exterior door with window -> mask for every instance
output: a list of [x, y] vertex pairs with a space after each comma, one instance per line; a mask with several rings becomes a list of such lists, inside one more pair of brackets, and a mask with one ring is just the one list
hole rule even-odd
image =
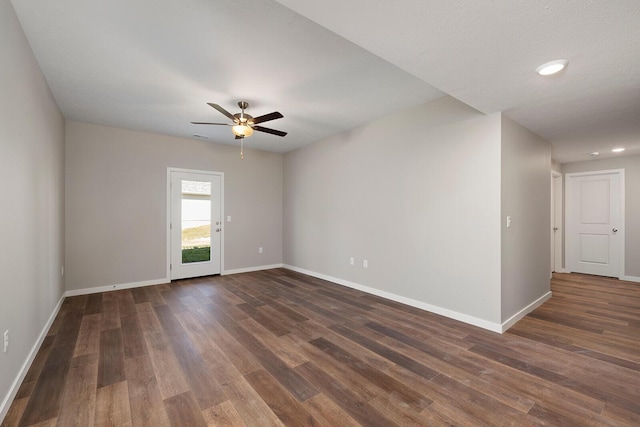
[[170, 200], [169, 215], [170, 251], [170, 276], [171, 280], [193, 277], [220, 274], [221, 270], [222, 242], [222, 173], [194, 172], [169, 169], [169, 186]]

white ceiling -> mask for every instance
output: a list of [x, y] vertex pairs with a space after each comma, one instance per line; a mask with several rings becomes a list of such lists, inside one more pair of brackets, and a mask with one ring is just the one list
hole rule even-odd
[[[248, 100], [253, 117], [278, 110], [286, 117], [263, 125], [290, 132], [285, 138], [256, 132], [247, 142], [247, 146], [283, 153], [390, 114], [448, 94], [487, 114], [500, 111], [553, 143], [553, 158], [561, 163], [589, 159], [589, 152], [598, 151], [606, 158], [615, 145], [628, 148], [622, 155], [640, 154], [640, 3], [636, 0], [451, 0], [447, 1], [411, 0], [378, 1], [364, 0], [153, 0], [72, 1], [13, 0], [14, 7], [60, 109], [67, 119], [178, 136], [204, 135], [216, 143], [236, 144], [228, 127], [193, 125], [189, 121], [226, 122], [225, 117], [205, 104], [213, 101], [235, 114], [238, 100]], [[569, 67], [560, 74], [546, 79], [533, 73], [538, 64], [557, 59], [569, 59]]]

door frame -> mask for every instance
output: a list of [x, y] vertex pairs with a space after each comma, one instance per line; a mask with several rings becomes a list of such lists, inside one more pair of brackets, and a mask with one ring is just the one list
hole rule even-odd
[[[552, 169], [551, 178], [551, 193], [552, 197], [551, 202], [551, 236], [552, 272], [565, 273], [563, 258], [564, 229], [563, 206], [563, 174]], [[557, 227], [557, 231], [552, 230], [554, 226]], [[559, 242], [555, 241], [559, 238]]]
[[565, 240], [565, 270], [568, 274], [572, 271], [571, 258], [572, 236], [575, 224], [569, 223], [572, 217], [574, 206], [572, 206], [570, 201], [573, 187], [573, 182], [571, 178], [579, 177], [618, 174], [620, 178], [619, 182], [620, 200], [620, 220], [621, 224], [618, 236], [619, 254], [620, 257], [618, 271], [615, 277], [622, 280], [625, 275], [625, 236], [626, 232], [625, 211], [625, 169], [611, 169], [609, 170], [599, 170], [582, 172], [570, 173], [565, 174], [566, 179], [565, 188]]
[[[171, 172], [211, 175], [220, 176], [220, 218], [223, 223], [222, 218], [224, 218], [224, 172], [187, 169], [183, 168], [167, 167], [166, 198], [166, 226], [165, 230], [166, 234], [166, 276], [169, 281], [171, 280]], [[220, 275], [224, 275], [224, 226], [222, 226], [220, 233]]]

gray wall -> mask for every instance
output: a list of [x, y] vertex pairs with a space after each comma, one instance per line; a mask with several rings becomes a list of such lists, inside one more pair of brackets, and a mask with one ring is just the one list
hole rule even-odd
[[6, 330], [10, 330], [10, 346], [7, 353], [0, 352], [0, 422], [10, 403], [6, 401], [12, 385], [62, 296], [64, 291], [61, 270], [63, 262], [63, 215], [64, 121], [42, 75], [9, 1], [0, 0], [0, 51], [2, 55], [0, 70], [0, 165], [1, 198], [0, 221], [4, 226], [0, 229], [0, 336]]
[[[372, 288], [493, 323], [501, 323], [500, 299], [500, 200], [501, 114], [486, 116], [448, 96], [430, 103], [401, 112], [352, 131], [286, 154], [284, 165], [284, 258], [285, 264]], [[356, 266], [349, 266], [349, 257], [356, 258]], [[362, 267], [363, 258], [369, 261], [368, 269]]]
[[640, 159], [640, 155], [633, 156], [618, 157], [572, 163], [567, 163], [562, 165], [562, 173], [572, 173], [603, 170], [618, 169], [625, 169], [625, 275], [635, 280], [640, 279]]
[[[239, 147], [216, 144], [206, 141], [186, 139], [67, 121], [66, 128], [66, 289], [71, 290], [166, 279], [166, 211], [167, 167], [225, 172], [225, 216], [232, 215], [232, 223], [225, 222], [225, 270], [248, 268], [282, 263], [282, 155], [255, 150], [245, 150], [245, 160], [240, 160]], [[257, 253], [260, 246], [264, 248], [264, 254]]]
[[[503, 115], [502, 126], [502, 313], [503, 323], [534, 301], [548, 293], [550, 289], [550, 224], [551, 144]], [[508, 214], [511, 218], [511, 227], [506, 229], [506, 218]]]

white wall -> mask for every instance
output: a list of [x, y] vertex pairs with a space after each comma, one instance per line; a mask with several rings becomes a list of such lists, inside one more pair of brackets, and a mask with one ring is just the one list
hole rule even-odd
[[[286, 154], [284, 165], [284, 263], [297, 268], [321, 274], [406, 298], [448, 311], [495, 324], [501, 321], [500, 298], [500, 256], [501, 114], [486, 116], [449, 97], [444, 97], [431, 103], [401, 112], [352, 131]], [[356, 257], [356, 266], [349, 266], [349, 257]], [[362, 267], [363, 258], [370, 262], [367, 270]]]
[[640, 160], [640, 155], [633, 156], [618, 157], [572, 163], [567, 163], [562, 165], [562, 173], [574, 173], [592, 171], [616, 169], [625, 169], [625, 175], [625, 276], [633, 280], [640, 280]]
[[[551, 144], [503, 115], [502, 122], [502, 308], [502, 322], [504, 322], [533, 302], [546, 295], [550, 290], [549, 274], [550, 270], [550, 214]], [[506, 227], [506, 216], [511, 217], [511, 228]]]
[[63, 260], [63, 213], [64, 122], [15, 15], [13, 8], [8, 0], [0, 0], [0, 51], [2, 55], [0, 70], [0, 197], [2, 207], [0, 211], [0, 281], [0, 336], [6, 330], [10, 330], [10, 346], [7, 353], [0, 352], [0, 422], [8, 409], [14, 383], [64, 293], [61, 267]]
[[[282, 155], [255, 150], [245, 150], [245, 160], [240, 159], [239, 148], [200, 140], [193, 140], [68, 121], [66, 127], [66, 289], [70, 290], [162, 280], [166, 278], [166, 201], [167, 167], [225, 172], [225, 216], [232, 215], [232, 223], [223, 222], [225, 242], [224, 270], [231, 270], [256, 267], [282, 263]], [[264, 248], [264, 254], [257, 254], [260, 246]]]

